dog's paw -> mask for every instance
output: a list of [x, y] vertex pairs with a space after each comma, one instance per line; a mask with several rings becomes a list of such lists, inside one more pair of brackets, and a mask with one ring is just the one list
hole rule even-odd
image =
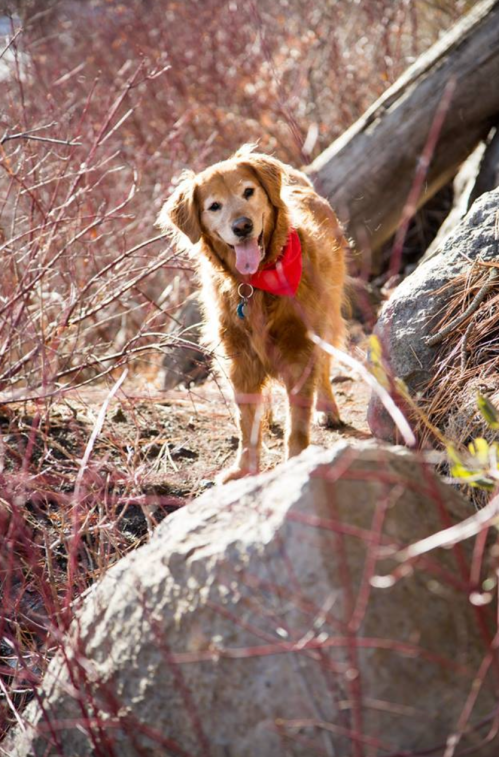
[[339, 415], [331, 412], [319, 412], [317, 415], [317, 420], [319, 425], [324, 428], [328, 430], [339, 430], [345, 427], [346, 425], [341, 419]]
[[235, 466], [225, 471], [224, 471], [217, 476], [216, 483], [223, 484], [246, 477], [251, 475], [255, 475], [258, 471], [243, 467]]

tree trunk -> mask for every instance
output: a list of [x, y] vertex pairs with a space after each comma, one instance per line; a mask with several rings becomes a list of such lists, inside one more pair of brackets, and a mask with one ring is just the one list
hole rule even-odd
[[393, 235], [400, 223], [417, 175], [422, 155], [429, 140], [438, 135], [437, 114], [445, 105], [444, 117], [421, 191], [415, 201], [414, 210], [419, 207], [452, 178], [461, 163], [486, 136], [499, 113], [499, 0], [484, 0], [413, 65], [351, 128], [320, 155], [307, 169], [318, 190], [329, 199], [356, 243], [362, 249], [376, 250]]

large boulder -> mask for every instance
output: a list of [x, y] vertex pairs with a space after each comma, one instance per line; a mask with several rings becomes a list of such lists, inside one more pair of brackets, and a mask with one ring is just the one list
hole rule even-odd
[[[499, 206], [499, 188], [480, 197], [463, 220], [445, 240], [438, 254], [418, 267], [395, 291], [382, 310], [374, 331], [381, 341], [386, 360], [393, 374], [404, 381], [413, 396], [424, 390], [434, 374], [437, 350], [427, 345], [425, 341], [435, 328], [436, 324], [445, 314], [447, 302], [452, 295], [452, 282], [461, 274], [469, 270], [475, 259], [490, 260], [497, 258], [497, 241], [495, 237], [495, 228]], [[373, 395], [368, 410], [368, 423], [374, 435], [384, 440], [393, 441], [394, 437], [393, 423], [377, 397]]]
[[473, 606], [469, 600], [469, 556], [466, 549], [437, 550], [409, 565], [394, 559], [393, 552], [470, 515], [466, 502], [438, 479], [422, 456], [369, 442], [352, 445], [343, 441], [330, 450], [308, 449], [300, 456], [266, 474], [213, 489], [163, 522], [149, 544], [117, 563], [83, 603], [64, 648], [48, 669], [39, 699], [27, 711], [27, 729], [10, 740], [6, 752], [13, 757], [36, 755], [147, 757], [170, 755], [225, 757], [307, 757], [317, 754], [345, 757], [386, 752], [399, 755], [436, 748], [439, 755], [451, 742], [463, 749], [480, 744], [480, 756], [497, 755], [498, 739], [481, 743], [498, 704], [487, 666], [491, 606]]

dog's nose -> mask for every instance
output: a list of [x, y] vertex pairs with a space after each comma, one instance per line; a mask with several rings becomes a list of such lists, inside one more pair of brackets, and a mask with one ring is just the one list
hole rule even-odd
[[238, 217], [232, 224], [232, 230], [235, 235], [242, 238], [249, 236], [253, 230], [253, 224], [252, 220], [247, 217]]

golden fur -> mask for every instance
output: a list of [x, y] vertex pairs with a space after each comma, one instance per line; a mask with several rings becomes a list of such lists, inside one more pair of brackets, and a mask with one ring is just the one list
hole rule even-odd
[[[286, 443], [288, 457], [300, 453], [309, 443], [309, 428], [315, 396], [327, 426], [338, 427], [341, 423], [330, 382], [330, 357], [313, 345], [306, 335], [309, 330], [335, 345], [341, 344], [345, 332], [341, 312], [345, 274], [344, 251], [347, 245], [335, 215], [327, 201], [318, 195], [304, 175], [273, 158], [243, 148], [230, 159], [217, 164], [198, 174], [187, 173], [157, 219], [161, 227], [179, 230], [195, 245], [194, 251], [201, 272], [205, 317], [217, 330], [217, 340], [223, 347], [228, 363], [228, 375], [233, 386], [238, 409], [240, 442], [236, 463], [220, 477], [224, 482], [258, 471], [261, 440], [262, 392], [268, 380], [280, 379], [287, 389], [290, 409]], [[237, 316], [238, 286], [245, 278], [235, 267], [233, 220], [244, 214], [253, 223], [255, 237], [261, 240], [261, 266], [277, 260], [286, 242], [290, 228], [296, 229], [302, 245], [303, 275], [295, 298], [280, 297], [255, 289], [243, 320]]]

